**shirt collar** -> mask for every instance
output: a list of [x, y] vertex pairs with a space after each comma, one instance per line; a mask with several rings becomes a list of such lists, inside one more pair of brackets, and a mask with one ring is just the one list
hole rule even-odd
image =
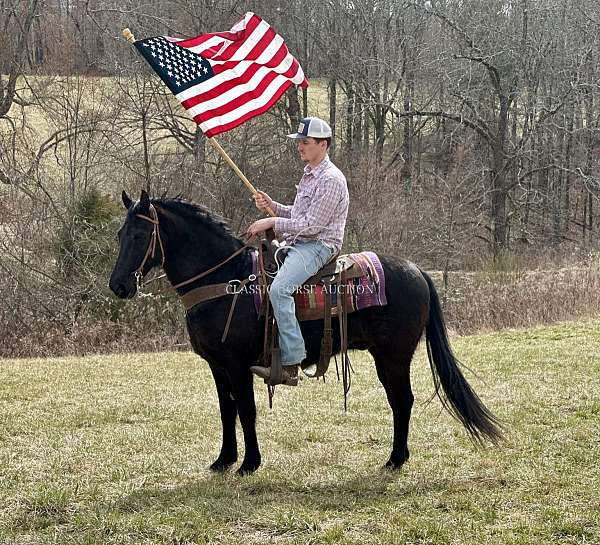
[[304, 168], [304, 174], [308, 175], [311, 174], [316, 176], [325, 169], [328, 165], [330, 161], [329, 157], [330, 156], [326, 155], [322, 162], [317, 165], [318, 166], [313, 167], [307, 164]]

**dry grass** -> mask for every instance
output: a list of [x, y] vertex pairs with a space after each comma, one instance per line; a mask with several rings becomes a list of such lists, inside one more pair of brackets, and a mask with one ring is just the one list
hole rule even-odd
[[464, 431], [441, 410], [438, 402], [425, 403], [432, 392], [431, 378], [421, 351], [412, 370], [416, 400], [410, 437], [412, 458], [402, 471], [392, 474], [379, 469], [389, 453], [391, 424], [385, 396], [368, 357], [355, 355], [357, 372], [347, 415], [343, 413], [340, 385], [332, 379], [325, 384], [308, 382], [297, 389], [279, 389], [274, 410], [268, 410], [263, 387], [256, 386], [259, 408], [259, 432], [265, 464], [255, 475], [241, 479], [231, 474], [214, 476], [205, 469], [217, 454], [220, 438], [216, 396], [207, 366], [190, 352], [39, 360], [5, 360], [0, 363], [0, 541], [9, 544], [189, 544], [193, 543], [380, 544], [538, 544], [599, 543], [600, 519], [598, 454], [600, 375], [600, 321], [588, 322], [454, 339], [455, 351], [480, 377], [469, 377], [479, 394], [506, 424], [507, 440], [499, 449], [477, 449], [469, 442]]
[[[600, 315], [600, 271], [595, 264], [575, 268], [502, 273], [486, 272], [450, 272], [449, 290], [445, 293], [441, 273], [431, 273], [443, 303], [447, 325], [455, 333], [466, 334], [555, 323], [568, 320], [591, 318]], [[92, 314], [81, 314], [66, 332], [63, 325], [41, 320], [26, 331], [9, 316], [5, 325], [0, 327], [0, 357], [42, 357], [56, 355], [77, 355], [114, 352], [143, 346], [145, 351], [180, 349], [189, 346], [180, 304], [176, 297], [168, 295], [147, 299], [137, 299], [124, 305], [108, 292], [103, 296], [96, 294], [99, 302], [90, 306]], [[119, 307], [118, 320], [111, 320], [106, 317], [115, 305]], [[16, 297], [7, 291], [2, 298], [9, 303]], [[6, 281], [6, 290], [12, 290], [11, 283]]]
[[[595, 262], [578, 267], [544, 270], [525, 270], [506, 272], [451, 273], [445, 307], [448, 323], [456, 331], [462, 334], [486, 331], [495, 331], [508, 328], [520, 328], [600, 315], [600, 270]], [[434, 275], [439, 290], [443, 294], [441, 275]]]

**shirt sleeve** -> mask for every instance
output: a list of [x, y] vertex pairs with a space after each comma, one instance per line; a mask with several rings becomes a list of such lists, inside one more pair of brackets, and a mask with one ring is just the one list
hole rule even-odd
[[339, 181], [334, 178], [325, 178], [319, 183], [315, 192], [311, 199], [310, 205], [307, 211], [304, 215], [294, 219], [282, 217], [276, 217], [274, 228], [275, 233], [279, 236], [284, 233], [288, 233], [292, 235], [315, 236], [328, 231], [334, 215], [342, 196], [342, 186]]
[[291, 213], [292, 205], [284, 205], [273, 200], [273, 211], [277, 217], [286, 218], [291, 218]]

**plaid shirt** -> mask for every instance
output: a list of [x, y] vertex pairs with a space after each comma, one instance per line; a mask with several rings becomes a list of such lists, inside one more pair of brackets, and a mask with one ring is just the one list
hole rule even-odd
[[275, 221], [274, 230], [277, 236], [282, 237], [288, 244], [298, 240], [321, 240], [333, 249], [335, 253], [339, 252], [343, 243], [344, 231], [348, 211], [349, 197], [346, 180], [341, 171], [326, 157], [316, 168], [308, 165], [304, 169], [304, 174], [297, 188], [297, 193], [293, 205], [283, 205], [274, 201], [274, 211], [277, 217]]

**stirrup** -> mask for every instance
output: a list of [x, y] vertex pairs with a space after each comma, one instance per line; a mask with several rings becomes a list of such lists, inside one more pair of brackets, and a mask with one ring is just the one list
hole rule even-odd
[[281, 363], [281, 357], [279, 348], [274, 348], [272, 351], [271, 363], [270, 368], [270, 374], [269, 378], [267, 382], [270, 386], [274, 386], [282, 383], [283, 375], [283, 369]]

